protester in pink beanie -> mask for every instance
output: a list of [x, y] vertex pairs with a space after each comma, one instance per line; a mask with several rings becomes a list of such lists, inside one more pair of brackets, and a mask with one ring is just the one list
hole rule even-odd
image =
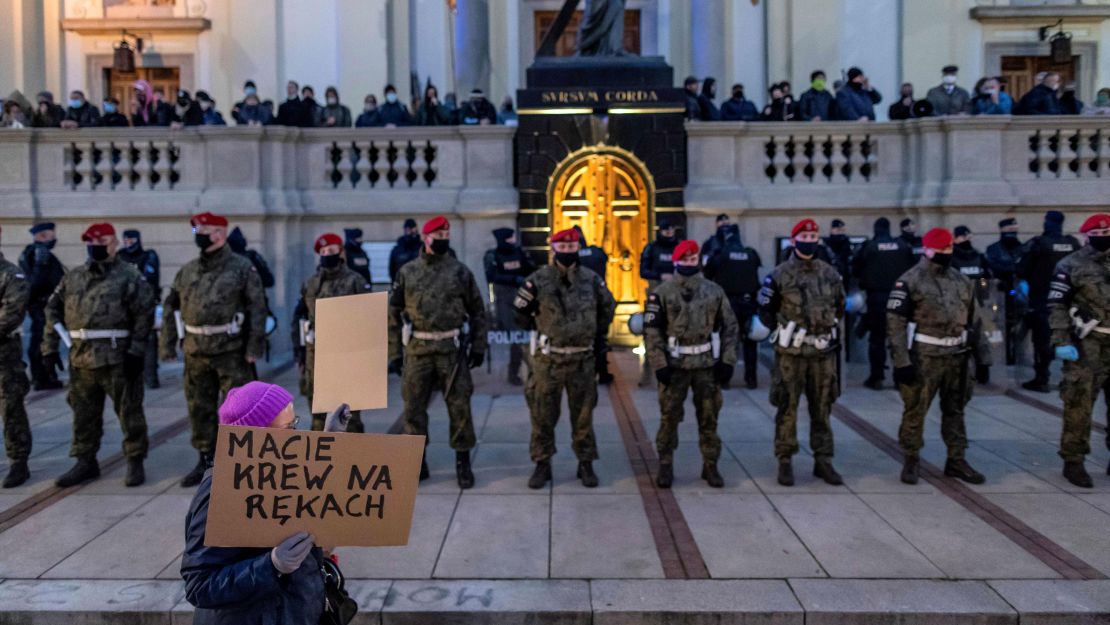
[[220, 425], [285, 428], [294, 427], [296, 419], [293, 415], [293, 396], [280, 386], [257, 381], [252, 381], [243, 386], [231, 389], [218, 412]]

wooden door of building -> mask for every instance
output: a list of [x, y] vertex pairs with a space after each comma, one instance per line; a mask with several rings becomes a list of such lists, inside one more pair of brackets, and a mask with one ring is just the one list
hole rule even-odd
[[1022, 96], [1035, 86], [1035, 75], [1041, 72], [1055, 72], [1061, 75], [1061, 85], [1075, 81], [1078, 75], [1079, 63], [1079, 56], [1073, 56], [1071, 62], [1060, 64], [1054, 63], [1051, 56], [1001, 56], [1001, 75], [1007, 85], [1006, 89], [1016, 103]]
[[[625, 22], [624, 27], [624, 46], [627, 51], [637, 55], [641, 54], [641, 34], [640, 25], [642, 12], [638, 9], [626, 9], [624, 13]], [[556, 45], [555, 55], [560, 57], [573, 56], [576, 50], [578, 32], [582, 17], [582, 11], [577, 9]], [[543, 10], [534, 12], [534, 19], [535, 47], [537, 51], [547, 33], [556, 18], [558, 11]]]
[[132, 98], [134, 90], [133, 84], [137, 80], [145, 80], [149, 82], [154, 90], [163, 92], [165, 101], [173, 103], [176, 99], [176, 93], [180, 86], [180, 68], [176, 67], [154, 68], [136, 68], [134, 72], [123, 72], [110, 68], [105, 68], [105, 88], [104, 92], [120, 101], [120, 112], [129, 118], [132, 113]]
[[646, 296], [646, 283], [639, 275], [639, 257], [653, 230], [651, 199], [654, 195], [646, 169], [630, 154], [622, 154], [610, 148], [602, 148], [572, 155], [556, 170], [551, 187], [551, 225], [553, 233], [577, 225], [582, 229], [587, 243], [601, 247], [609, 257], [605, 280], [617, 303], [616, 313], [609, 337], [615, 344], [636, 345], [640, 340], [627, 332], [628, 316], [642, 310]]

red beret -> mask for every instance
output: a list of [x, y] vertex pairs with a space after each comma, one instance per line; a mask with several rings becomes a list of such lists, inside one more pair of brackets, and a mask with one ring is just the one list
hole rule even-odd
[[342, 248], [344, 244], [342, 239], [337, 234], [331, 233], [326, 233], [317, 238], [314, 244], [314, 251], [318, 254], [322, 248], [332, 245], [336, 245]]
[[1110, 228], [1110, 216], [1104, 213], [1100, 213], [1091, 216], [1085, 221], [1079, 229], [1080, 233], [1086, 233], [1092, 230]]
[[551, 238], [551, 243], [560, 242], [579, 242], [580, 238], [578, 231], [573, 228], [560, 231], [554, 234]]
[[677, 244], [673, 252], [672, 257], [673, 261], [679, 261], [690, 255], [697, 256], [699, 252], [699, 247], [696, 241], [692, 240], [684, 240]]
[[819, 230], [818, 224], [812, 219], [807, 218], [800, 221], [794, 226], [791, 232], [791, 236], [792, 238], [803, 232], [818, 232]]
[[922, 240], [924, 247], [936, 250], [945, 249], [953, 244], [953, 235], [949, 230], [942, 228], [933, 228], [926, 233]]
[[210, 212], [204, 212], [191, 217], [190, 224], [195, 227], [198, 226], [212, 226], [227, 227], [229, 223], [226, 217], [216, 215]]
[[89, 226], [81, 236], [81, 240], [87, 242], [92, 241], [106, 235], [115, 235], [116, 233], [114, 227], [109, 223], [97, 223]]
[[450, 226], [446, 217], [442, 216], [438, 216], [427, 221], [422, 228], [422, 233], [426, 235], [439, 230], [444, 229], [449, 230]]

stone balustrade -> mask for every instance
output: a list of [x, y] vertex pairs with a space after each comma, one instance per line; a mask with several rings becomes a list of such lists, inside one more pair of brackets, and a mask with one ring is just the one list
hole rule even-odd
[[[104, 219], [143, 230], [145, 243], [161, 251], [166, 286], [179, 266], [195, 254], [186, 219], [192, 213], [206, 209], [227, 214], [269, 260], [279, 279], [270, 299], [279, 316], [295, 304], [300, 282], [312, 269], [311, 241], [318, 233], [353, 225], [363, 227], [366, 241], [388, 242], [398, 236], [402, 219], [446, 213], [454, 218], [453, 248], [478, 274], [492, 228], [515, 224], [518, 198], [513, 185], [513, 128], [492, 126], [377, 129], [301, 129], [278, 127], [228, 127], [0, 131], [0, 217], [4, 224], [3, 249], [8, 258], [15, 257], [26, 240], [23, 227], [40, 218], [59, 222], [59, 256], [69, 265], [84, 260], [78, 233], [90, 221]], [[700, 240], [709, 235], [716, 213], [740, 215], [744, 237], [769, 259], [775, 241], [803, 214], [818, 217], [823, 228], [832, 217], [845, 219], [852, 234], [869, 234], [875, 216], [912, 216], [924, 226], [967, 224], [988, 242], [1001, 215], [1016, 216], [1026, 235], [1039, 231], [1042, 211], [1055, 208], [1075, 214], [1066, 226], [1076, 228], [1082, 215], [1110, 208], [1110, 120], [1092, 117], [1000, 117], [929, 118], [894, 123], [689, 123], [687, 129], [688, 182], [685, 197], [690, 236]]]

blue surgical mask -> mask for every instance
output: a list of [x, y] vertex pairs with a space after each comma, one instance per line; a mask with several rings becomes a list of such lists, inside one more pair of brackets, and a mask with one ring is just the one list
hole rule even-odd
[[78, 99], [70, 99], [68, 103], [70, 108], [75, 108], [73, 109], [79, 108], [83, 105], [83, 101]]
[[106, 114], [111, 114], [116, 113], [117, 109], [115, 105], [109, 102], [103, 104], [103, 109]]
[[244, 92], [246, 96], [256, 95], [257, 91], [255, 87], [248, 87], [244, 89]]
[[393, 92], [390, 92], [386, 94], [386, 101], [389, 103], [396, 103], [398, 99], [397, 94]]

